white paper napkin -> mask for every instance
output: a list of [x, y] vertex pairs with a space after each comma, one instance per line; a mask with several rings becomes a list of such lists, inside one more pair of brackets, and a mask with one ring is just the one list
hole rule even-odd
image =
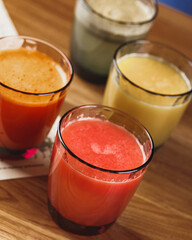
[[0, 158], [0, 180], [14, 179], [21, 178], [40, 176], [47, 175], [49, 170], [49, 166], [51, 155], [53, 145], [57, 130], [57, 128], [60, 117], [58, 117], [55, 122], [49, 134], [44, 142], [37, 151], [32, 157], [28, 157], [25, 159], [9, 160]]
[[0, 0], [0, 37], [13, 35], [17, 35], [17, 31], [8, 13], [2, 0]]

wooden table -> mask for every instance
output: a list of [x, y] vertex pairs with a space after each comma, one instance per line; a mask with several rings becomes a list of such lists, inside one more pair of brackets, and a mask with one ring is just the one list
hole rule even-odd
[[[68, 233], [60, 229], [52, 220], [47, 210], [47, 176], [23, 179], [0, 181], [0, 240], [63, 240], [68, 239], [73, 240], [77, 239], [122, 240], [128, 239], [133, 240], [163, 240], [167, 239], [172, 240], [187, 240], [192, 239], [192, 170], [192, 104], [190, 104], [178, 127], [175, 129], [170, 138], [160, 150], [156, 152], [149, 168], [138, 190], [124, 212], [114, 225], [105, 233], [99, 236], [89, 237], [82, 237]], [[3, 0], [17, 29], [19, 34], [33, 36], [47, 41], [53, 44], [69, 56], [70, 38], [75, 0]], [[192, 18], [189, 16], [160, 5], [158, 16], [148, 37], [149, 39], [158, 41], [169, 45], [176, 48], [192, 59]], [[86, 82], [75, 75], [68, 95], [65, 102], [63, 112], [74, 106], [91, 103], [102, 103], [102, 99], [104, 86], [96, 86]]]

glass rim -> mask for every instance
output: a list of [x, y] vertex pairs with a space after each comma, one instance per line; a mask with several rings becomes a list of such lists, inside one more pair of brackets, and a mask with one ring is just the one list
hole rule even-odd
[[[150, 134], [146, 128], [138, 121], [134, 118], [128, 114], [117, 109], [103, 105], [97, 104], [89, 104], [87, 105], [83, 105], [75, 107], [67, 111], [61, 118], [59, 122], [57, 133], [58, 133], [59, 140], [62, 145], [69, 153], [69, 154], [83, 164], [86, 165], [91, 168], [94, 169], [104, 172], [106, 172], [116, 174], [125, 174], [134, 173], [139, 171], [143, 169], [151, 162], [154, 152], [154, 145], [153, 140]], [[79, 157], [71, 151], [69, 147], [65, 144], [65, 142], [62, 137], [61, 132], [61, 125], [64, 118], [69, 114], [74, 111], [83, 108], [100, 108], [109, 109], [117, 112], [129, 117], [131, 119], [144, 130], [148, 137], [151, 143], [151, 153], [147, 160], [141, 165], [138, 167], [132, 169], [124, 170], [115, 170], [103, 168], [99, 167], [89, 163], [85, 160]]]
[[[65, 54], [56, 47], [53, 45], [45, 41], [34, 37], [20, 35], [16, 35], [14, 36], [10, 36], [0, 37], [0, 41], [4, 39], [21, 39], [32, 40], [38, 43], [40, 43], [53, 49], [63, 57], [61, 58], [64, 58], [68, 65], [71, 71], [71, 75], [69, 80], [63, 87], [58, 89], [54, 91], [48, 92], [36, 93], [24, 91], [17, 89], [15, 89], [1, 82], [0, 81], [0, 85], [7, 89], [8, 89], [15, 92], [21, 93], [26, 95], [35, 96], [46, 96], [50, 95], [55, 94], [64, 90], [69, 86], [73, 78], [74, 72], [73, 66], [72, 65], [70, 61]], [[4, 49], [7, 50], [9, 49]]]
[[158, 0], [154, 0], [154, 11], [155, 9], [154, 13], [150, 19], [145, 21], [135, 22], [121, 21], [115, 20], [105, 16], [102, 14], [101, 14], [92, 8], [88, 2], [88, 0], [83, 0], [83, 3], [84, 1], [86, 7], [94, 14], [108, 21], [116, 23], [122, 25], [134, 25], [132, 26], [138, 25], [142, 25], [152, 22], [156, 17], [158, 13]]
[[192, 60], [191, 60], [182, 53], [174, 48], [171, 47], [165, 44], [154, 41], [148, 40], [135, 40], [131, 41], [125, 42], [118, 47], [115, 52], [113, 57], [113, 61], [115, 68], [120, 75], [127, 81], [134, 86], [150, 94], [165, 97], [181, 97], [186, 95], [190, 95], [192, 92], [192, 87], [190, 79], [189, 78], [190, 84], [190, 88], [188, 91], [178, 94], [165, 94], [152, 91], [138, 85], [132, 81], [127, 77], [123, 74], [119, 68], [117, 61], [117, 55], [120, 50], [124, 47], [128, 45], [136, 43], [147, 44], [152, 44], [158, 46], [162, 46], [162, 47], [170, 50], [178, 54], [187, 60], [191, 65], [192, 67]]

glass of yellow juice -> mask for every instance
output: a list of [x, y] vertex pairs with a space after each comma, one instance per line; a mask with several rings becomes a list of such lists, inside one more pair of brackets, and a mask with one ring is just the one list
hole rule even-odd
[[103, 104], [120, 109], [121, 110], [130, 114], [144, 125], [148, 130], [152, 137], [156, 148], [162, 145], [167, 140], [171, 133], [178, 123], [189, 103], [191, 99], [192, 91], [192, 62], [186, 56], [174, 49], [159, 43], [145, 40], [137, 40], [139, 41], [128, 42], [121, 45], [115, 52], [104, 94]]

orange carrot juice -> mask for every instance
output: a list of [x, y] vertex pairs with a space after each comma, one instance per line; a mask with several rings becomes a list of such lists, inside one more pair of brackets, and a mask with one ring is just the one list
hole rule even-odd
[[0, 131], [0, 150], [20, 151], [38, 146], [45, 138], [49, 131], [58, 114], [63, 101], [71, 78], [71, 74], [70, 70], [65, 72], [63, 67], [47, 55], [36, 50], [21, 47], [16, 49], [8, 49], [0, 51]]
[[53, 217], [60, 226], [70, 231], [87, 235], [97, 234], [106, 230], [120, 215], [133, 195], [141, 180], [144, 172], [132, 173], [132, 177], [126, 174], [127, 169], [137, 169], [146, 163], [147, 159], [142, 146], [134, 135], [122, 127], [110, 122], [95, 118], [86, 118], [81, 120], [73, 121], [67, 125], [63, 122], [60, 126], [61, 135], [60, 136], [63, 140], [65, 145], [68, 150], [64, 150], [62, 145], [57, 135], [53, 151], [49, 175], [48, 194], [50, 211]]

